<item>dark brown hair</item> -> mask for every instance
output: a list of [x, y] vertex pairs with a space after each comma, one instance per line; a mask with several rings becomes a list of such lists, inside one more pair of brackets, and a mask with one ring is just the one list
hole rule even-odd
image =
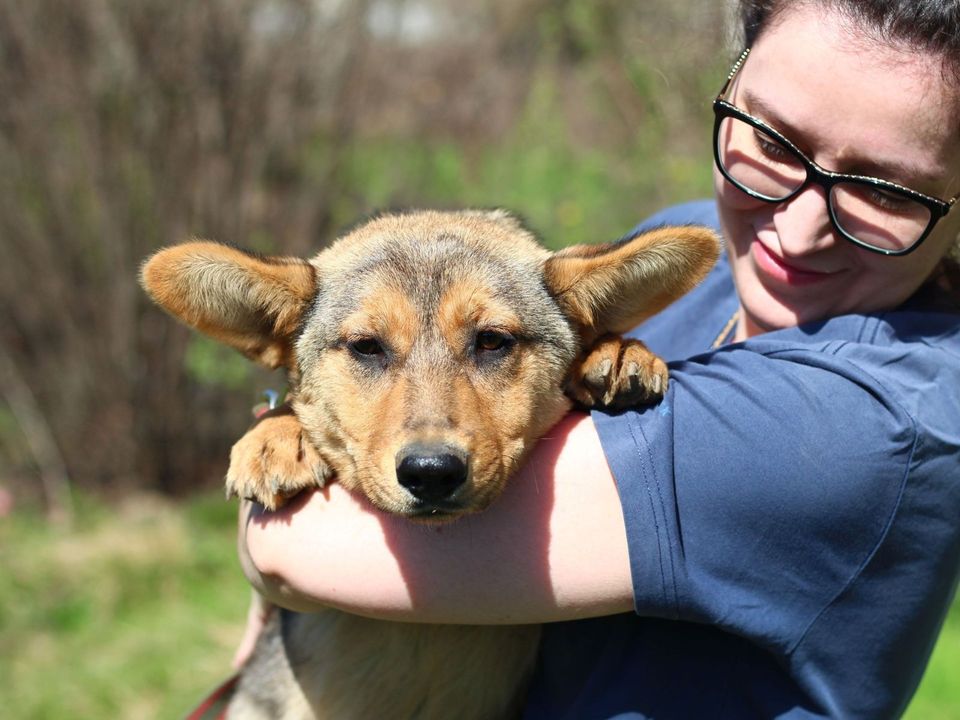
[[849, 20], [857, 30], [872, 33], [877, 40], [896, 45], [904, 45], [915, 50], [941, 56], [945, 62], [945, 67], [952, 71], [956, 80], [960, 80], [960, 0], [739, 0], [739, 18], [746, 46], [752, 45], [772, 19], [789, 8], [810, 4], [832, 10]]

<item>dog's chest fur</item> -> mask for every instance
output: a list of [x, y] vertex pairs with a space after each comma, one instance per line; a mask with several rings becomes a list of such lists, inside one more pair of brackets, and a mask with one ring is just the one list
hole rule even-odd
[[282, 610], [273, 614], [246, 669], [227, 717], [231, 720], [327, 720], [366, 720], [370, 718], [405, 718], [427, 720], [455, 717], [469, 720], [517, 717], [525, 681], [536, 655], [540, 626], [489, 626], [429, 625], [380, 621], [330, 610], [306, 615]]

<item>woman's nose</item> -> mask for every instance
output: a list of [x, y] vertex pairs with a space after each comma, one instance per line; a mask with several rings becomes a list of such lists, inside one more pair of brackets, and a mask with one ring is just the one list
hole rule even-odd
[[774, 210], [774, 223], [781, 247], [781, 251], [786, 256], [801, 256], [822, 250], [837, 243], [835, 231], [829, 217], [829, 212], [826, 194], [822, 188], [811, 185], [789, 200], [779, 204]]

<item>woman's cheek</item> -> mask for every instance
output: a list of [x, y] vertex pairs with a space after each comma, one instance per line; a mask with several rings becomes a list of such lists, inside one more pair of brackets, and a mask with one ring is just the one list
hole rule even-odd
[[721, 213], [725, 210], [737, 212], [748, 212], [768, 205], [769, 204], [751, 197], [734, 186], [714, 167], [714, 184], [715, 194]]

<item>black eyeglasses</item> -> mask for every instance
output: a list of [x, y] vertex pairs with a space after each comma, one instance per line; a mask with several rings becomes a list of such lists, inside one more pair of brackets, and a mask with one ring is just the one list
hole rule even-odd
[[938, 221], [952, 209], [960, 194], [945, 201], [879, 178], [827, 171], [809, 159], [791, 142], [764, 122], [746, 113], [727, 101], [724, 97], [750, 52], [748, 47], [738, 59], [713, 105], [715, 115], [714, 136], [714, 155], [717, 166], [726, 179], [743, 192], [762, 201], [780, 203], [788, 201], [812, 183], [824, 189], [831, 223], [838, 233], [851, 242], [870, 251], [892, 256], [904, 255], [914, 251], [929, 234]]

